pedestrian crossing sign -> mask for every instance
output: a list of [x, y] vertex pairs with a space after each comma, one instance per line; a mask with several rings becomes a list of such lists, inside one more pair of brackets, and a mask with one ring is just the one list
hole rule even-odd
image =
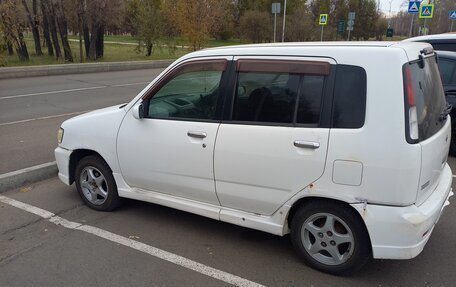
[[450, 11], [449, 14], [449, 19], [452, 20], [456, 20], [456, 11]]
[[420, 9], [419, 18], [432, 18], [434, 13], [434, 4], [424, 4], [420, 6]]
[[411, 1], [409, 2], [408, 13], [418, 13], [419, 11], [419, 9], [421, 2], [415, 1]]
[[328, 14], [320, 14], [319, 21], [319, 25], [327, 25], [328, 19]]

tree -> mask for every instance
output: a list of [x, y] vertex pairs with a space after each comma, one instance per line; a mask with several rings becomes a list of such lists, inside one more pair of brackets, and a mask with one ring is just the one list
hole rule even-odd
[[56, 21], [62, 44], [64, 52], [64, 55], [65, 61], [73, 62], [73, 59], [70, 44], [69, 46], [68, 35], [68, 29], [67, 22], [63, 8], [61, 0], [51, 0], [52, 2], [53, 8], [55, 15]]
[[61, 52], [57, 31], [56, 20], [54, 10], [54, 6], [48, 1], [50, 0], [41, 0], [41, 7], [44, 19], [45, 18], [46, 18], [49, 26], [50, 35], [52, 40], [52, 44], [54, 48], [56, 58], [61, 60]]
[[254, 43], [259, 43], [267, 41], [270, 42], [272, 34], [272, 28], [270, 24], [272, 23], [271, 15], [267, 12], [253, 11], [246, 11], [240, 19], [240, 29], [242, 38]]
[[133, 22], [134, 29], [139, 39], [139, 48], [144, 43], [146, 47], [147, 52], [146, 53], [147, 56], [151, 56], [153, 47], [156, 42], [158, 42], [162, 34], [163, 28], [163, 17], [161, 11], [161, 0], [140, 0], [136, 1], [132, 1], [130, 8], [135, 10], [134, 13], [135, 13], [134, 17], [131, 21]]
[[39, 25], [37, 13], [37, 0], [32, 0], [32, 6], [33, 8], [32, 13], [30, 10], [27, 4], [26, 0], [22, 0], [22, 4], [25, 10], [28, 22], [31, 28], [33, 37], [34, 38], [35, 48], [36, 55], [42, 55], [41, 45], [40, 40]]
[[2, 0], [0, 3], [0, 18], [2, 22], [2, 25], [7, 43], [9, 42], [16, 51], [17, 54], [20, 61], [29, 61], [29, 55], [26, 44], [24, 40], [23, 32], [26, 26], [23, 22], [17, 19], [23, 19], [23, 15], [24, 16], [18, 8], [19, 6], [17, 0]]
[[[182, 35], [189, 40], [192, 49], [195, 50], [201, 49], [208, 41], [212, 26], [218, 21], [220, 16], [218, 13], [221, 10], [216, 8], [222, 3], [217, 0], [201, 0], [197, 1], [193, 0], [177, 0], [171, 5], [175, 5], [175, 8], [173, 17], [176, 22], [178, 28]], [[172, 1], [166, 1], [167, 3]]]

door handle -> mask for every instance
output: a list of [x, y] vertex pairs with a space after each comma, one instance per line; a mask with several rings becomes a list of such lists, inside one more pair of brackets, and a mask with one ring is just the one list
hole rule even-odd
[[320, 144], [318, 142], [304, 141], [303, 141], [298, 140], [294, 141], [294, 146], [301, 148], [303, 148], [316, 149], [320, 147]]
[[201, 138], [199, 139], [205, 138], [207, 137], [207, 133], [205, 132], [190, 131], [186, 134], [190, 137], [197, 138]]

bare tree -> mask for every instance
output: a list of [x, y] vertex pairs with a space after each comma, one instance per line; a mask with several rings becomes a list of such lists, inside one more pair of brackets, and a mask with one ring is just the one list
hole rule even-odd
[[38, 18], [36, 12], [36, 4], [37, 6], [36, 0], [32, 1], [33, 10], [33, 14], [30, 10], [27, 4], [26, 0], [22, 0], [22, 4], [24, 8], [26, 13], [27, 19], [31, 28], [32, 34], [34, 39], [36, 56], [37, 55], [42, 55], [41, 45], [40, 40], [40, 35], [38, 27], [39, 27]]

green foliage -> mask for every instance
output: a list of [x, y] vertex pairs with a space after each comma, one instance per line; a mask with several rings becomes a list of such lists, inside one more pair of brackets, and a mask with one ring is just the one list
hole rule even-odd
[[240, 24], [241, 38], [250, 42], [257, 43], [265, 42], [266, 41], [270, 42], [273, 35], [272, 28], [273, 28], [270, 24], [272, 20], [272, 16], [266, 12], [255, 11], [246, 11], [242, 17], [241, 15]]

